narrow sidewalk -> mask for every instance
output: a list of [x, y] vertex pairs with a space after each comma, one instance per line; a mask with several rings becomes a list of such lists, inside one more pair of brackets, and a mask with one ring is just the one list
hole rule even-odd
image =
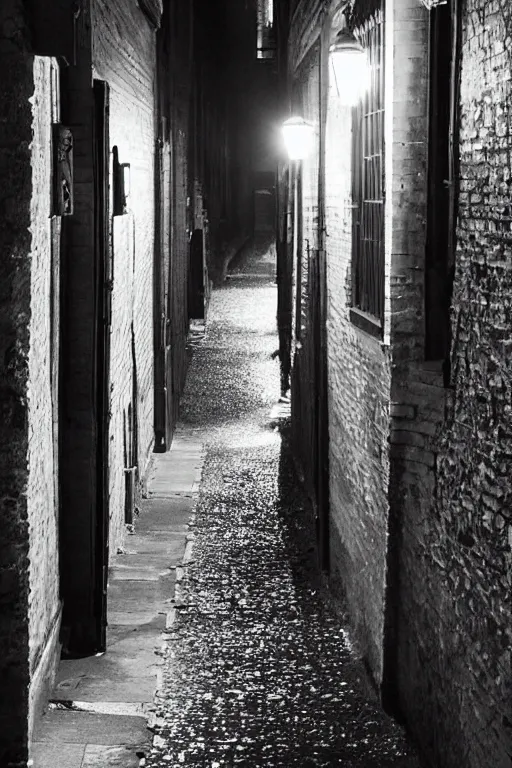
[[131, 534], [126, 536], [126, 545], [115, 557], [109, 572], [107, 652], [90, 657], [61, 661], [49, 708], [38, 724], [32, 748], [32, 758], [35, 768], [132, 768], [143, 766], [151, 745], [155, 692], [162, 684], [162, 645], [166, 628], [172, 620], [175, 585], [182, 578], [190, 558], [193, 518], [204, 455], [202, 445], [189, 435], [178, 430], [170, 451], [165, 454], [154, 454], [147, 483], [147, 490]]

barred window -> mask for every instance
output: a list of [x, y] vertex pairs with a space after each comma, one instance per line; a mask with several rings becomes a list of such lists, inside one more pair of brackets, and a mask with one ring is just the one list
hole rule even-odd
[[353, 31], [368, 52], [370, 72], [370, 83], [365, 94], [353, 111], [352, 188], [354, 211], [352, 230], [352, 305], [351, 318], [354, 323], [375, 335], [382, 335], [384, 307], [384, 67], [383, 12], [379, 10], [367, 21]]

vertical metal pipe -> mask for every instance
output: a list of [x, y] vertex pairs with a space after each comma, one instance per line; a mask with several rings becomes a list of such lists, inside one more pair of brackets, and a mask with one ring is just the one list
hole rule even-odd
[[318, 256], [319, 306], [317, 315], [319, 326], [319, 345], [317, 361], [317, 479], [318, 537], [319, 559], [320, 567], [324, 570], [329, 570], [329, 483], [328, 396], [327, 341], [327, 300], [326, 237], [325, 215], [326, 193], [326, 131], [329, 79], [329, 51], [331, 20], [325, 16], [320, 41], [319, 84], [319, 152], [318, 179]]
[[295, 220], [294, 233], [296, 262], [295, 311], [295, 337], [297, 341], [301, 341], [302, 311], [302, 300], [303, 242], [302, 177], [302, 161], [298, 160], [294, 162], [293, 170], [294, 186], [294, 200]]

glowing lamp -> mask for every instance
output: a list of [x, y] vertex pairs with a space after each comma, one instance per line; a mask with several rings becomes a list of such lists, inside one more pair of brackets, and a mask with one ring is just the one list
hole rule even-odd
[[314, 129], [312, 125], [300, 117], [292, 117], [282, 124], [282, 130], [284, 141], [288, 154], [290, 160], [303, 160], [308, 156], [312, 148], [314, 135]]
[[339, 96], [343, 104], [350, 106], [354, 106], [367, 89], [369, 81], [369, 70], [366, 50], [346, 27], [339, 31], [330, 49], [330, 57]]

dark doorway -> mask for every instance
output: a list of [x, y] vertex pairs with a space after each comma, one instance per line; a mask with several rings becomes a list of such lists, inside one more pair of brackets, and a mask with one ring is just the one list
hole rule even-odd
[[94, 85], [94, 207], [96, 290], [96, 404], [95, 414], [97, 442], [96, 458], [97, 494], [95, 529], [95, 599], [94, 613], [98, 649], [102, 650], [106, 648], [108, 564], [109, 560], [109, 482], [108, 461], [110, 353], [112, 274], [112, 262], [109, 233], [109, 169], [110, 163], [109, 140], [109, 86], [105, 81], [95, 80]]
[[[73, 129], [78, 150], [75, 157], [75, 172], [89, 178], [76, 190], [77, 212], [63, 227], [63, 260], [61, 302], [61, 390], [59, 446], [61, 475], [61, 503], [59, 547], [61, 596], [63, 601], [62, 642], [64, 656], [88, 655], [106, 649], [106, 595], [108, 563], [109, 507], [108, 484], [109, 349], [112, 277], [109, 235], [109, 91], [107, 82], [95, 81], [92, 89], [76, 81], [74, 72], [68, 72], [63, 83], [63, 117]], [[93, 115], [92, 123], [83, 120], [87, 106]], [[67, 97], [78, 88], [81, 93], [81, 100]]]
[[171, 148], [166, 120], [162, 118], [160, 122], [160, 138], [156, 155], [156, 214], [157, 236], [155, 240], [154, 322], [155, 408], [155, 450], [162, 451], [169, 447], [172, 437], [172, 416], [169, 412], [169, 395], [168, 390], [170, 386], [172, 399], [172, 385], [169, 367], [171, 362], [170, 347], [170, 279], [171, 251], [171, 161]]
[[190, 259], [188, 289], [188, 309], [189, 319], [204, 319], [205, 313], [205, 275], [204, 256], [203, 233], [203, 229], [196, 229], [192, 234], [190, 244]]

